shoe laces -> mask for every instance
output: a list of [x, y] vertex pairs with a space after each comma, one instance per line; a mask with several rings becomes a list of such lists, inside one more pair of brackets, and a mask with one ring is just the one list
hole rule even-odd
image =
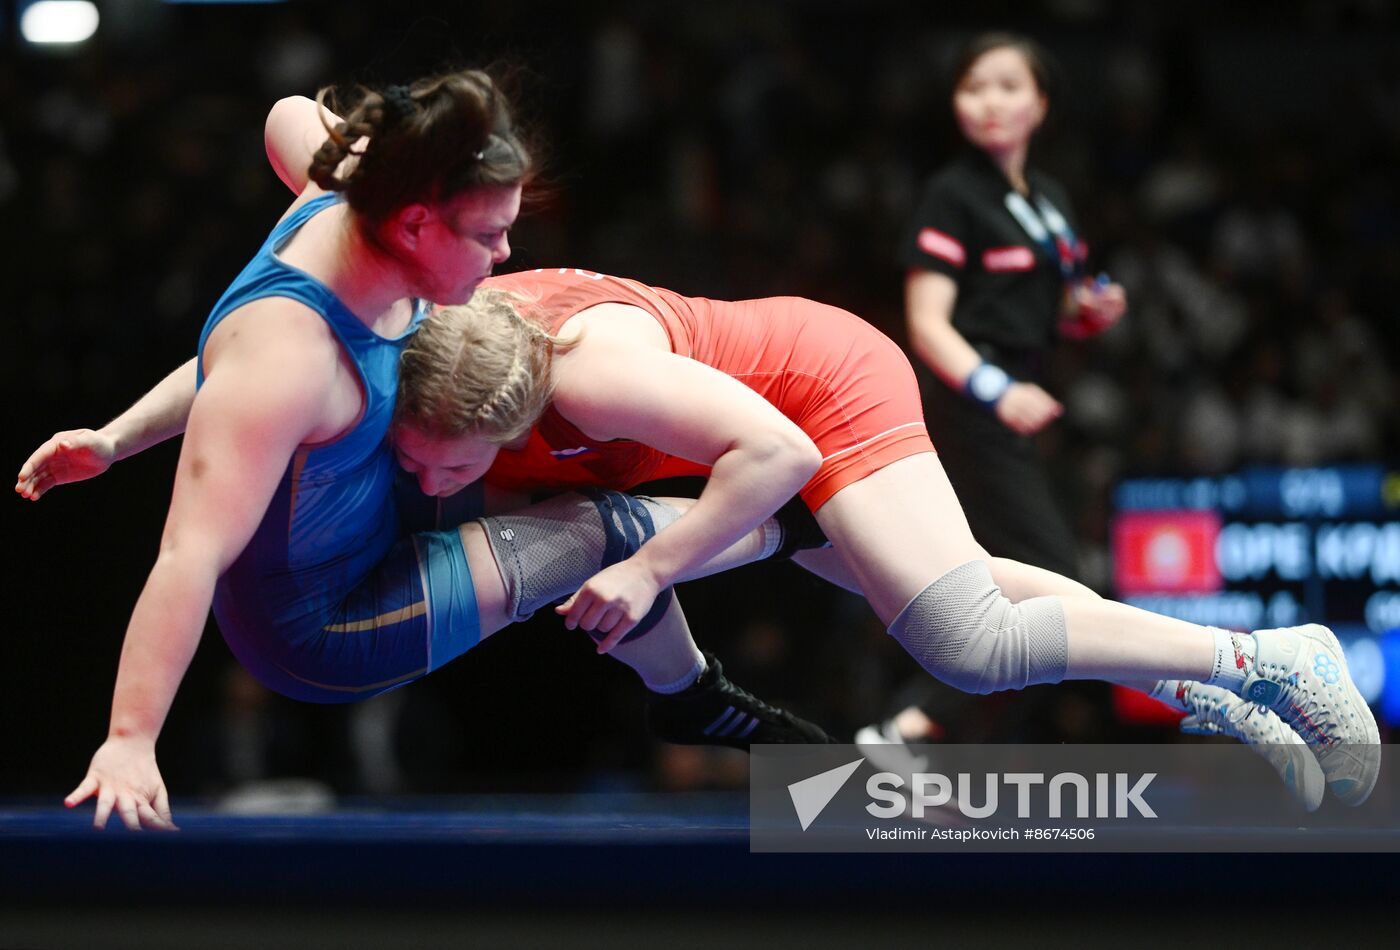
[[1292, 687], [1292, 694], [1289, 698], [1289, 713], [1284, 717], [1305, 740], [1313, 739], [1325, 748], [1330, 748], [1340, 741], [1336, 708], [1320, 702], [1315, 696], [1315, 692], [1300, 685]]
[[1243, 732], [1246, 721], [1258, 713], [1263, 714], [1263, 708], [1252, 702], [1242, 699], [1232, 703], [1229, 698], [1219, 699], [1203, 696], [1195, 696], [1193, 704], [1197, 717], [1213, 723], [1228, 734], [1239, 737]]
[[784, 722], [784, 711], [767, 703], [726, 678], [727, 689], [723, 691], [734, 705], [733, 700], [737, 699], [747, 706], [751, 714], [756, 713], [761, 717]]

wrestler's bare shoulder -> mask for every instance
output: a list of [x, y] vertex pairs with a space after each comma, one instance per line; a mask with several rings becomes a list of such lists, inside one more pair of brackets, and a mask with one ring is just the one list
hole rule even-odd
[[[608, 302], [588, 307], [568, 319], [560, 328], [559, 335], [565, 338], [579, 336], [579, 345], [573, 349], [581, 350], [624, 342], [632, 345], [643, 344], [667, 350], [671, 348], [670, 339], [658, 319], [644, 308], [624, 303]], [[564, 357], [571, 350], [562, 350], [557, 357]], [[588, 345], [591, 337], [593, 344]]]

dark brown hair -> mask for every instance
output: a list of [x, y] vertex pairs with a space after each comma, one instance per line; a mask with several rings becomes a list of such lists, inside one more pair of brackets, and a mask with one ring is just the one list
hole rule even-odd
[[[470, 189], [482, 186], [527, 184], [534, 171], [529, 149], [515, 126], [508, 98], [485, 71], [465, 70], [418, 80], [409, 86], [392, 86], [377, 90], [356, 86], [343, 121], [331, 126], [322, 115], [329, 137], [312, 158], [308, 176], [324, 189], [345, 192], [350, 208], [375, 225], [398, 209], [415, 202], [445, 202]], [[336, 110], [329, 88], [317, 94], [317, 104]], [[342, 176], [336, 171], [349, 155], [359, 156], [355, 166]], [[368, 144], [355, 148], [360, 138], [368, 138]]]
[[1026, 62], [1040, 93], [1046, 97], [1049, 113], [1053, 113], [1059, 85], [1057, 68], [1043, 47], [1034, 40], [1024, 35], [1001, 31], [978, 34], [961, 48], [955, 59], [948, 86], [948, 100], [952, 97], [977, 60], [987, 53], [997, 49], [1010, 48], [1020, 53]]

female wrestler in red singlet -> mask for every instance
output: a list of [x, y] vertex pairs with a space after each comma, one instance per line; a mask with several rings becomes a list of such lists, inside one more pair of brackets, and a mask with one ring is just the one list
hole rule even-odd
[[[1332, 632], [1316, 626], [1244, 635], [1208, 628], [1105, 600], [1059, 575], [988, 555], [975, 540], [923, 425], [919, 393], [909, 362], [895, 344], [851, 313], [796, 297], [730, 302], [688, 297], [630, 280], [564, 267], [490, 279], [468, 305], [440, 309], [430, 316], [404, 354], [395, 440], [400, 462], [431, 493], [446, 494], [479, 477], [523, 487], [565, 488], [594, 483], [624, 488], [646, 479], [709, 469], [709, 480], [693, 508], [629, 558], [598, 573], [559, 609], [569, 626], [605, 633], [599, 649], [609, 650], [646, 614], [658, 592], [732, 543], [794, 494], [800, 494], [832, 544], [824, 571], [863, 593], [890, 632], [929, 672], [962, 689], [984, 692], [1068, 679], [1106, 679], [1161, 693], [1164, 681], [1200, 681], [1269, 706], [1306, 739], [1335, 793], [1353, 805], [1366, 798], [1378, 774], [1379, 748], [1374, 719], [1350, 680]], [[526, 442], [502, 446], [491, 438], [521, 416], [538, 420]], [[1324, 655], [1340, 671], [1336, 683], [1312, 682], [1302, 658]], [[523, 376], [537, 383], [531, 397], [503, 406], [498, 395]], [[1295, 714], [1304, 704], [1321, 702], [1323, 719]]]
[[[642, 326], [658, 343], [663, 338], [673, 353], [716, 369], [744, 384], [788, 417], [811, 438], [822, 455], [819, 470], [802, 489], [802, 498], [815, 511], [841, 488], [902, 457], [932, 451], [919, 404], [899, 397], [913, 377], [895, 345], [850, 313], [806, 299], [787, 297], [734, 303], [687, 297], [625, 279], [566, 269], [546, 270], [489, 279], [485, 286], [539, 301], [549, 314], [549, 331], [556, 333], [581, 310], [616, 302], [650, 312], [660, 327]], [[633, 441], [599, 444], [551, 404], [540, 419], [526, 447], [499, 453], [487, 480], [503, 486], [532, 489], [627, 484], [676, 475], [708, 473], [708, 465], [665, 454], [652, 446]], [[839, 349], [827, 343], [834, 335], [845, 342]]]

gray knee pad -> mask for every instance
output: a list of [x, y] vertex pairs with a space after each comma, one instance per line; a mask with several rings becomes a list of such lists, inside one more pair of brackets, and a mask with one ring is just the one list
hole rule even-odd
[[[537, 609], [557, 602], [574, 593], [585, 581], [603, 568], [632, 556], [644, 542], [679, 518], [679, 511], [654, 499], [607, 490], [590, 490], [585, 493], [564, 494], [510, 514], [480, 518], [506, 586], [509, 616], [516, 622], [528, 619]], [[624, 643], [650, 630], [664, 614], [670, 602], [670, 587], [660, 593], [650, 613], [623, 639]]]
[[1014, 605], [1000, 592], [985, 561], [972, 561], [953, 569], [923, 590], [902, 611], [888, 630], [931, 675], [963, 691], [983, 694], [1006, 689], [1020, 689], [1032, 684], [1061, 682], [1067, 669], [1067, 632], [1063, 607], [1058, 597], [1037, 597]]

